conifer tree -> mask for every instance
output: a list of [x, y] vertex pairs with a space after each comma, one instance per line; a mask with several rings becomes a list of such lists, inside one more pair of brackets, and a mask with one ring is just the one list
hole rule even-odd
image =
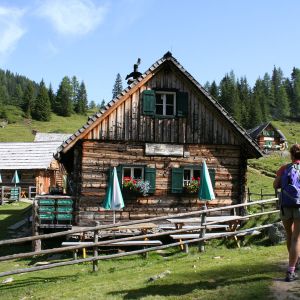
[[262, 112], [261, 112], [259, 99], [257, 97], [253, 97], [251, 100], [251, 104], [249, 108], [249, 115], [250, 117], [248, 122], [249, 128], [253, 128], [262, 123]]
[[100, 104], [99, 109], [100, 110], [105, 108], [105, 101], [104, 98]]
[[112, 94], [112, 99], [113, 99], [119, 95], [123, 90], [122, 81], [121, 75], [118, 73], [116, 77], [116, 79], [113, 87]]
[[292, 80], [291, 84], [292, 88], [291, 103], [291, 112], [292, 110], [291, 116], [295, 118], [299, 118], [300, 116], [300, 69], [294, 67], [291, 76]]
[[32, 114], [35, 108], [35, 90], [32, 82], [29, 82], [25, 90], [23, 98], [23, 109], [25, 113], [26, 118], [31, 118], [32, 116]]
[[221, 81], [220, 84], [220, 94], [219, 101], [222, 106], [234, 117], [237, 122], [241, 122], [241, 104], [236, 85], [234, 72], [232, 70], [229, 75], [227, 73], [225, 76]]
[[246, 77], [242, 77], [241, 79], [237, 81], [237, 88], [240, 101], [241, 111], [241, 125], [246, 128], [248, 128], [249, 113], [249, 109], [251, 97], [251, 89], [249, 85], [248, 84]]
[[274, 98], [273, 117], [274, 118], [283, 120], [290, 115], [290, 107], [287, 93], [284, 84], [284, 80], [282, 70], [279, 68], [274, 67], [272, 75], [272, 88], [271, 90]]
[[208, 90], [211, 95], [217, 100], [219, 99], [219, 90], [217, 85], [215, 81], [213, 81], [209, 88], [209, 90]]
[[73, 112], [72, 93], [72, 85], [70, 81], [69, 77], [65, 76], [62, 80], [59, 86], [57, 93], [56, 100], [55, 111], [58, 115], [65, 116], [71, 116], [72, 112]]
[[72, 99], [73, 107], [74, 111], [78, 113], [78, 105], [79, 105], [78, 101], [79, 87], [80, 89], [79, 81], [78, 81], [76, 76], [73, 76], [71, 80], [72, 90]]
[[91, 100], [89, 104], [89, 109], [95, 109], [96, 108], [96, 104], [94, 100]]
[[39, 89], [34, 108], [33, 113], [33, 118], [40, 121], [49, 121], [51, 117], [51, 106], [49, 98], [48, 91], [45, 85], [43, 79], [39, 85]]
[[55, 100], [56, 96], [54, 92], [51, 84], [51, 82], [48, 89], [48, 92], [49, 99], [51, 106], [51, 110], [54, 111], [55, 111], [56, 99]]
[[255, 85], [253, 89], [253, 98], [256, 99], [260, 109], [258, 119], [262, 119], [258, 121], [265, 122], [269, 121], [269, 108], [267, 100], [268, 100], [267, 96], [265, 93], [265, 88], [263, 80], [262, 80], [259, 78], [258, 78], [255, 83]]
[[76, 113], [81, 114], [85, 114], [87, 111], [88, 105], [87, 94], [84, 82], [82, 81], [79, 88], [77, 92], [76, 99], [76, 104], [75, 109]]

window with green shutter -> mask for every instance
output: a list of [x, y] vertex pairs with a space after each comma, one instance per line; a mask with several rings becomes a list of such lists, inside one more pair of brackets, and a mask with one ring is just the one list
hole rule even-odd
[[[189, 185], [195, 181], [201, 181], [201, 175], [202, 167], [200, 166], [185, 166], [187, 167], [179, 168], [173, 168], [172, 171], [172, 193], [182, 193], [185, 187], [189, 186]], [[213, 188], [215, 187], [215, 169], [208, 169], [209, 172]]]
[[188, 115], [188, 93], [184, 92], [177, 92], [176, 95], [176, 104], [177, 116], [179, 117], [183, 117]]
[[154, 90], [144, 90], [142, 93], [142, 102], [143, 114], [146, 115], [154, 116], [155, 114], [155, 105], [156, 101], [155, 92]]
[[[136, 182], [139, 180], [149, 181], [150, 185], [150, 189], [149, 192], [150, 194], [155, 192], [156, 184], [156, 169], [154, 168], [150, 168], [142, 166], [141, 166], [120, 165], [116, 167], [119, 183], [122, 189], [125, 180], [126, 182], [127, 186], [129, 182]], [[113, 168], [110, 168], [109, 173], [108, 182], [113, 173]]]

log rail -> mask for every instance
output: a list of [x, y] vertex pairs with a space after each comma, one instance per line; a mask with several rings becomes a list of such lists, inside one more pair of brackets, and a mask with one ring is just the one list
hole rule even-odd
[[[200, 233], [199, 238], [182, 241], [169, 244], [121, 253], [106, 255], [99, 255], [96, 249], [98, 246], [110, 244], [111, 240], [103, 241], [97, 241], [97, 239], [90, 243], [72, 246], [35, 251], [4, 256], [0, 256], [0, 261], [5, 261], [47, 254], [51, 254], [85, 248], [93, 248], [93, 256], [88, 258], [74, 260], [56, 263], [48, 265], [22, 269], [13, 270], [0, 273], [0, 277], [29, 272], [76, 264], [84, 262], [93, 262], [93, 270], [99, 269], [94, 266], [98, 260], [103, 260], [144, 253], [181, 245], [192, 243], [199, 242], [199, 249], [205, 239], [206, 240], [224, 237], [236, 236], [236, 235], [270, 227], [272, 224], [263, 225], [233, 232], [223, 232], [210, 237], [203, 237]], [[142, 223], [158, 221], [174, 218], [206, 215], [209, 213], [227, 209], [235, 209], [235, 208], [272, 203], [277, 204], [278, 198], [273, 198], [271, 199], [261, 200], [253, 202], [227, 206], [209, 209], [204, 209], [197, 211], [166, 216], [133, 221], [124, 223], [120, 225], [125, 226]], [[120, 223], [116, 224], [106, 225], [101, 225], [73, 230], [29, 237], [14, 239], [0, 241], [0, 246], [15, 244], [51, 238], [55, 238], [61, 236], [65, 236], [76, 233], [82, 233], [92, 231], [96, 234], [105, 229], [110, 229], [115, 227], [119, 227]], [[168, 235], [176, 233], [186, 232], [187, 228], [185, 228], [175, 230], [146, 234], [116, 239], [113, 242], [118, 242], [131, 241], [143, 238], [148, 239], [155, 237]], [[256, 217], [278, 213], [278, 209], [242, 216], [237, 216], [236, 220], [244, 220]], [[193, 227], [193, 230], [206, 228], [207, 223], [202, 222], [200, 226]], [[220, 223], [220, 221], [209, 222], [209, 225]]]

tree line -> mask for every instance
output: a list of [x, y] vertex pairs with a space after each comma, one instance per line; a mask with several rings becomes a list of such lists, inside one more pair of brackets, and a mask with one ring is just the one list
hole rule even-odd
[[263, 78], [258, 78], [251, 89], [246, 77], [236, 79], [234, 72], [227, 73], [218, 84], [214, 81], [211, 83], [207, 82], [204, 87], [235, 119], [239, 123], [244, 127], [248, 129], [252, 128], [267, 121], [276, 120], [300, 120], [300, 69], [294, 67], [291, 74], [290, 78], [284, 77], [282, 70], [280, 68], [274, 67], [271, 74], [265, 73]]
[[[280, 68], [274, 67], [271, 74], [266, 73], [262, 78], [258, 78], [253, 87], [250, 87], [246, 77], [236, 78], [234, 72], [227, 73], [218, 84], [214, 81], [211, 83], [207, 82], [204, 86], [207, 91], [234, 117], [237, 122], [247, 129], [252, 128], [264, 122], [274, 120], [300, 120], [300, 69], [294, 67], [291, 74], [290, 78], [284, 76]], [[61, 116], [69, 116], [74, 113], [81, 114], [86, 114], [88, 108], [95, 109], [101, 109], [105, 104], [104, 99], [98, 107], [93, 100], [88, 104], [87, 93], [84, 82], [79, 83], [78, 79], [74, 75], [71, 79], [66, 75], [61, 82], [56, 93], [54, 93], [52, 86], [46, 87], [43, 80], [38, 84], [24, 76], [0, 69], [0, 118], [5, 118], [5, 105], [13, 105], [19, 107], [23, 110], [25, 117], [43, 121], [50, 121], [51, 111]], [[122, 79], [118, 72], [112, 91], [112, 98], [114, 98], [123, 90]]]
[[[39, 84], [23, 76], [6, 71], [0, 69], [0, 118], [6, 118], [6, 106], [10, 105], [18, 107], [23, 111], [24, 117], [42, 121], [49, 121], [51, 117], [52, 112], [61, 116], [69, 116], [74, 113], [79, 114], [86, 114], [89, 107], [86, 88], [83, 81], [79, 82], [75, 75], [71, 79], [67, 76], [64, 77], [59, 85], [57, 92], [54, 92], [51, 84], [47, 88], [43, 80]], [[91, 108], [96, 108], [96, 104], [93, 100], [90, 104]], [[104, 105], [104, 101], [102, 101], [102, 105]]]

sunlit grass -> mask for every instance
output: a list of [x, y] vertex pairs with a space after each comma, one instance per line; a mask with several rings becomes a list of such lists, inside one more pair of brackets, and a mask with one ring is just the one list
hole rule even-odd
[[30, 142], [34, 140], [33, 130], [41, 132], [56, 133], [68, 133], [72, 134], [81, 127], [87, 122], [87, 118], [89, 114], [95, 113], [91, 111], [86, 115], [79, 115], [75, 114], [69, 117], [62, 117], [52, 113], [50, 122], [44, 122], [27, 119], [22, 119], [15, 122], [16, 123], [9, 124], [4, 128], [0, 128], [0, 142]]
[[[212, 247], [208, 245], [205, 253], [199, 253], [196, 247], [191, 247], [191, 254], [183, 254], [177, 249], [162, 254], [152, 253], [146, 260], [138, 256], [99, 262], [100, 270], [96, 273], [91, 272], [92, 267], [90, 263], [12, 276], [15, 281], [6, 285], [0, 285], [0, 299], [23, 299], [27, 297], [32, 299], [175, 299], [266, 299], [270, 293], [269, 288], [273, 279], [282, 276], [278, 262], [286, 257], [286, 251], [284, 246], [262, 247], [254, 246], [250, 248], [230, 249], [223, 247]], [[21, 260], [0, 264], [0, 271], [19, 268], [27, 265], [29, 261]], [[170, 271], [166, 276], [155, 281], [150, 281], [150, 277]]]

